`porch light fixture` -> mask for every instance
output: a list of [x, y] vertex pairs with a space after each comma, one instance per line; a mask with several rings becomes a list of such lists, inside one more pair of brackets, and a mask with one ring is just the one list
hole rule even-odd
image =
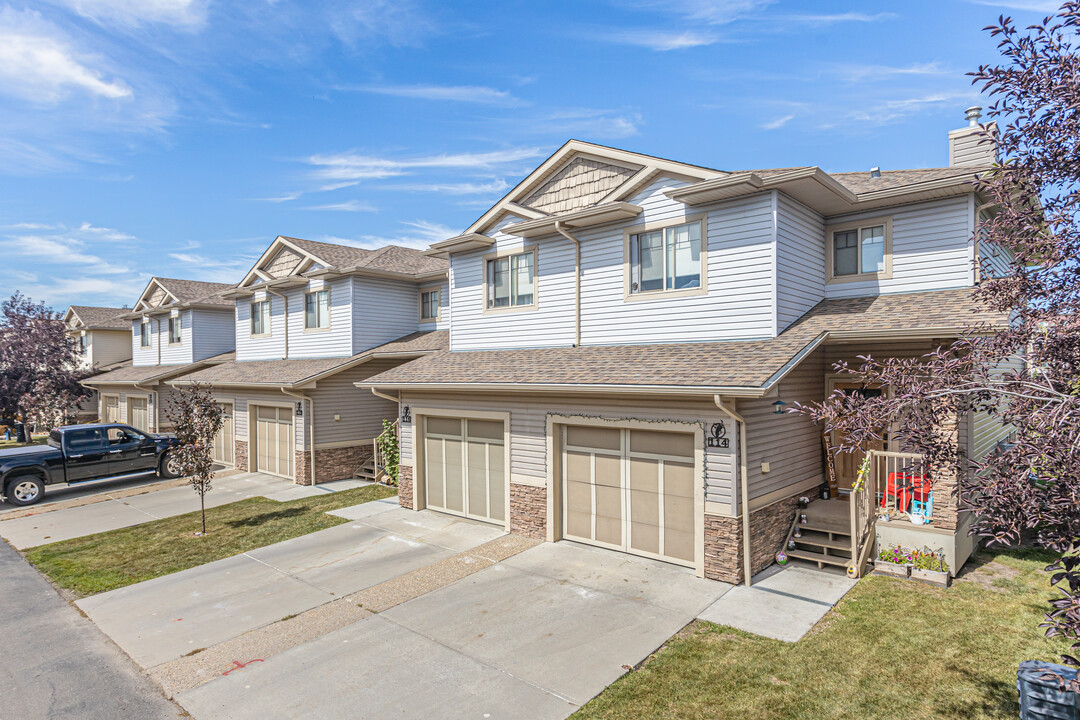
[[774, 408], [773, 414], [781, 415], [786, 414], [785, 408], [787, 404], [781, 400], [777, 400], [772, 404]]

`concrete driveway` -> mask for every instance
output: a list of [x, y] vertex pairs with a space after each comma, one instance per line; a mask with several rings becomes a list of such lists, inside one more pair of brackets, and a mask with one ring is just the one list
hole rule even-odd
[[728, 590], [730, 585], [698, 579], [688, 570], [663, 563], [564, 542], [539, 545], [453, 583], [179, 694], [176, 699], [196, 718], [212, 719], [440, 717], [444, 718], [564, 718], [650, 654]]
[[[0, 535], [19, 550], [35, 546], [141, 524], [153, 520], [196, 511], [199, 507], [198, 496], [186, 485], [125, 497], [107, 497], [99, 502], [6, 520], [0, 514]], [[298, 486], [289, 480], [261, 473], [245, 472], [215, 479], [212, 490], [206, 495], [206, 507], [214, 507], [257, 496], [283, 501], [359, 486], [366, 483], [348, 480], [314, 486]]]

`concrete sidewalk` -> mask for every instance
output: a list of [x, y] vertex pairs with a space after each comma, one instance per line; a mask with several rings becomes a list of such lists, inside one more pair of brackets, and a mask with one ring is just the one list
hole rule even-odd
[[857, 583], [840, 571], [829, 569], [821, 570], [798, 565], [780, 566], [774, 565], [753, 578], [751, 586], [738, 585], [698, 615], [699, 619], [736, 628], [751, 633], [789, 642], [797, 642]]
[[[110, 498], [90, 504], [34, 515], [6, 520], [0, 514], [0, 535], [19, 550], [35, 546], [141, 524], [153, 520], [199, 510], [198, 495], [187, 485], [126, 497]], [[363, 486], [370, 483], [356, 480], [344, 480], [312, 486], [299, 486], [286, 479], [259, 473], [241, 473], [215, 479], [213, 488], [206, 496], [206, 507], [214, 507], [257, 496], [283, 501]]]

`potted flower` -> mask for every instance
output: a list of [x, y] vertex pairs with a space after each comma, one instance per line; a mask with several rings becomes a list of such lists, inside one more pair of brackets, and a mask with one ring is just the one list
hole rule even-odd
[[913, 562], [911, 570], [911, 578], [917, 580], [941, 587], [948, 587], [951, 581], [948, 564], [945, 559], [941, 550], [936, 551], [925, 549], [917, 551], [913, 554]]
[[875, 573], [901, 578], [908, 578], [913, 560], [912, 552], [899, 545], [891, 545], [887, 548], [881, 550], [874, 565]]

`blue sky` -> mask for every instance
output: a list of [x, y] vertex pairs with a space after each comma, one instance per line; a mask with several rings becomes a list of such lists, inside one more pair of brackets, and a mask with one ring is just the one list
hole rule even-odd
[[963, 109], [981, 100], [963, 73], [996, 59], [995, 42], [981, 29], [1003, 12], [1027, 24], [1058, 5], [1040, 0], [948, 0], [875, 3], [762, 0], [611, 0], [564, 2], [423, 2], [419, 0], [38, 0], [0, 0], [0, 256], [5, 264], [0, 296], [19, 289], [60, 309], [69, 304], [132, 304], [151, 275], [236, 282], [277, 234], [373, 247], [390, 242], [421, 247], [461, 231], [566, 139], [576, 138], [727, 170], [814, 164], [834, 171], [947, 165], [946, 132], [963, 124]]

